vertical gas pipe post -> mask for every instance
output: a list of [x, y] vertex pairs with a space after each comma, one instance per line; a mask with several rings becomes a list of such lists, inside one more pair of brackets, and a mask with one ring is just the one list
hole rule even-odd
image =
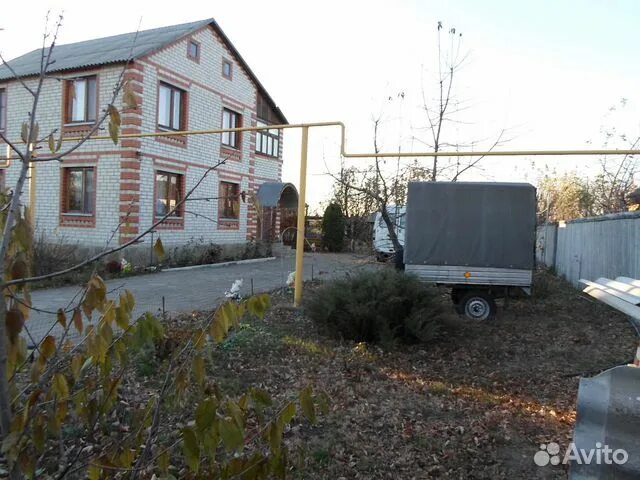
[[294, 307], [299, 307], [301, 303], [303, 291], [304, 269], [304, 244], [305, 238], [306, 186], [306, 177], [307, 163], [309, 126], [302, 126], [301, 156], [300, 169], [299, 194], [297, 220], [296, 249], [295, 284], [294, 295]]

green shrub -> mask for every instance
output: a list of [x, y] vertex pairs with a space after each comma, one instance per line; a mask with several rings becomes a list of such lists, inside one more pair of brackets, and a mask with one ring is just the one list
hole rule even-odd
[[350, 278], [337, 280], [326, 283], [307, 303], [308, 314], [314, 321], [328, 329], [330, 333], [343, 338], [356, 341], [377, 342], [388, 345], [401, 341], [405, 343], [426, 342], [434, 339], [442, 334], [445, 323], [444, 309], [437, 296], [436, 288], [425, 285], [415, 277], [390, 269], [386, 269], [373, 272], [364, 272]]
[[343, 248], [345, 232], [345, 218], [340, 206], [335, 203], [330, 203], [325, 210], [322, 222], [322, 236], [323, 246], [331, 252], [340, 252]]

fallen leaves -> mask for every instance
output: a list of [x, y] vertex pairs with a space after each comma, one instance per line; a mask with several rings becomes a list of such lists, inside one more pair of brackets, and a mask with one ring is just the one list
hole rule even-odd
[[[573, 289], [554, 278], [553, 294], [544, 299], [512, 300], [495, 322], [474, 324], [462, 321], [444, 343], [408, 346], [387, 353], [374, 346], [335, 341], [320, 333], [309, 320], [296, 311], [286, 308], [290, 298], [273, 296], [274, 305], [263, 321], [254, 322], [221, 345], [213, 375], [223, 386], [240, 388], [259, 382], [277, 403], [284, 393], [302, 389], [307, 382], [326, 390], [331, 397], [331, 413], [312, 427], [295, 426], [284, 436], [291, 448], [301, 448], [307, 456], [294, 467], [302, 478], [530, 478], [540, 473], [532, 460], [540, 442], [555, 440], [566, 445], [572, 434], [578, 379], [566, 373], [602, 369], [626, 358], [634, 345], [633, 332], [622, 317], [583, 300]], [[545, 471], [545, 478], [566, 478], [564, 467], [558, 466]], [[613, 319], [610, 325], [603, 325], [603, 315]], [[443, 302], [449, 301], [443, 291]]]

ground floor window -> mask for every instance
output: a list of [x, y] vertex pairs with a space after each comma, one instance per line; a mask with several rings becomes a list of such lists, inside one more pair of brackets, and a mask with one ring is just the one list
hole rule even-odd
[[238, 220], [240, 215], [240, 187], [238, 183], [224, 182], [220, 182], [219, 207], [219, 217], [223, 219]]
[[182, 217], [182, 208], [176, 208], [181, 199], [183, 180], [183, 175], [168, 172], [158, 171], [155, 177], [155, 216], [162, 217], [171, 212], [171, 216], [178, 217]]
[[89, 215], [94, 213], [95, 205], [95, 174], [94, 167], [70, 167], [64, 169], [63, 178], [64, 184], [63, 198], [64, 196], [63, 209], [64, 213], [71, 214], [82, 214]]

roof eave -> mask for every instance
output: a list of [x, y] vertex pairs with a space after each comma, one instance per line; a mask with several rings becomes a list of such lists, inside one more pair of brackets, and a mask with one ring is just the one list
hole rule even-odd
[[[152, 47], [132, 57], [129, 61], [133, 61], [145, 58], [156, 53], [166, 47], [167, 45], [183, 39], [197, 31], [210, 26], [219, 35], [226, 46], [236, 58], [251, 80], [256, 86], [259, 92], [271, 107], [281, 123], [285, 125], [289, 123], [281, 110], [236, 48], [213, 17], [196, 23], [192, 29], [167, 44]], [[105, 65], [115, 65], [125, 63], [127, 61], [113, 61], [78, 67], [74, 67], [58, 69], [52, 68], [47, 72], [67, 72], [81, 71], [93, 68], [98, 68]], [[4, 83], [14, 81], [18, 81], [22, 78], [31, 78], [39, 75], [39, 73], [33, 73], [17, 76], [11, 76], [0, 79], [0, 83]]]

